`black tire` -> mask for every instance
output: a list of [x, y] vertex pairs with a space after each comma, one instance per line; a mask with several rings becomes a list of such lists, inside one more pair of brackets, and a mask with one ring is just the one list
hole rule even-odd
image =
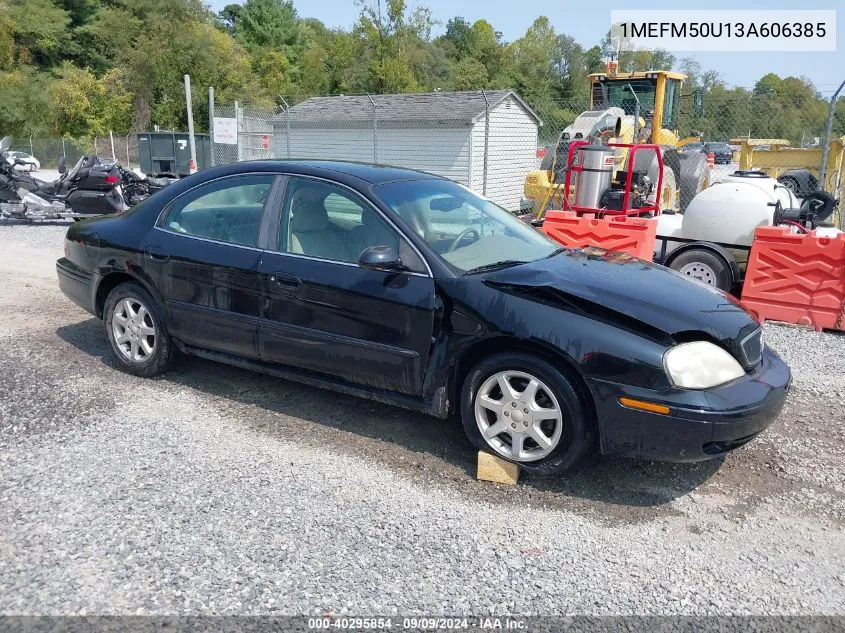
[[[521, 353], [501, 353], [489, 357], [479, 362], [467, 375], [462, 386], [460, 401], [460, 412], [464, 429], [471, 442], [480, 449], [517, 464], [531, 474], [546, 476], [561, 472], [573, 466], [591, 447], [595, 436], [587, 397], [581, 393], [581, 387], [575, 384], [563, 373], [547, 362], [537, 357]], [[547, 455], [534, 461], [520, 461], [501, 454], [484, 439], [475, 417], [475, 400], [480, 388], [488, 378], [502, 371], [513, 371], [526, 373], [540, 380], [552, 391], [561, 411], [562, 429], [558, 443]]]
[[778, 179], [778, 183], [789, 189], [796, 198], [801, 197], [802, 194], [800, 185], [797, 179], [793, 177], [789, 176], [785, 176]]
[[[115, 287], [108, 295], [103, 309], [103, 322], [107, 338], [120, 367], [123, 371], [137, 376], [150, 377], [166, 372], [176, 358], [177, 351], [167, 330], [159, 307], [154, 299], [140, 284], [133, 282], [124, 282]], [[134, 300], [144, 307], [149, 315], [155, 334], [151, 353], [142, 360], [131, 360], [119, 346], [115, 338], [115, 328], [113, 324], [115, 309], [125, 299]]]
[[[709, 250], [700, 248], [694, 248], [681, 253], [671, 260], [669, 267], [676, 271], [730, 293], [733, 284], [733, 274], [729, 263], [721, 256]], [[696, 269], [697, 264], [701, 264], [701, 268]], [[687, 270], [681, 272], [687, 266]]]

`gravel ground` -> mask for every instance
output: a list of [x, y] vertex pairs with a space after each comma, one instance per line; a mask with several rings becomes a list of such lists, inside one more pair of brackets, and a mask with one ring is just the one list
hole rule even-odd
[[58, 290], [54, 270], [66, 224], [0, 227], [0, 598], [0, 612], [8, 614], [320, 614], [467, 613], [524, 614], [845, 614], [845, 337], [767, 325], [767, 341], [792, 365], [796, 383], [782, 417], [762, 437], [723, 460], [681, 466], [594, 457], [566, 476], [553, 479], [524, 478], [519, 487], [502, 486], [474, 481], [474, 452], [456, 424], [195, 359], [154, 381], [131, 377], [116, 370], [98, 322], [66, 300]]

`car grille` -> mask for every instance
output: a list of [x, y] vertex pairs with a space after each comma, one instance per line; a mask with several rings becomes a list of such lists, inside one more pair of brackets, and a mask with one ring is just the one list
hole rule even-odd
[[762, 328], [759, 328], [743, 339], [741, 343], [741, 350], [745, 363], [746, 367], [751, 368], [758, 364], [762, 360], [763, 344], [763, 335]]

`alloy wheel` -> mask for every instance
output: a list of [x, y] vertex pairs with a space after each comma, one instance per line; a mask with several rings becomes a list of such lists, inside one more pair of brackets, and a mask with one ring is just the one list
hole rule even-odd
[[112, 319], [112, 330], [116, 346], [127, 360], [136, 363], [142, 363], [146, 361], [153, 355], [156, 345], [156, 333], [155, 324], [147, 307], [137, 299], [132, 297], [127, 297], [118, 302], [114, 309]]
[[484, 440], [494, 451], [513, 461], [528, 462], [539, 460], [550, 454], [559, 444], [563, 429], [563, 418], [561, 408], [552, 390], [541, 380], [527, 373], [519, 371], [501, 371], [490, 376], [480, 387], [476, 396], [474, 410], [476, 422]]

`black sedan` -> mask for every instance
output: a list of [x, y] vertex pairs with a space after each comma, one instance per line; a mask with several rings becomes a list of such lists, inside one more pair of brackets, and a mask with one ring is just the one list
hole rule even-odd
[[658, 266], [622, 254], [594, 249], [564, 250], [489, 201], [454, 182], [416, 171], [328, 161], [265, 161], [214, 167], [177, 182], [120, 216], [86, 220], [70, 227], [57, 269], [61, 289], [69, 298], [100, 319], [119, 366], [134, 375], [151, 376], [164, 372], [181, 352], [445, 417], [459, 416], [472, 443], [539, 474], [566, 469], [596, 443], [603, 453], [664, 460], [693, 461], [721, 455], [749, 441], [773, 421], [783, 405], [790, 380], [789, 368], [763, 343], [760, 325], [731, 297]]
[[707, 154], [714, 153], [714, 163], [727, 165], [731, 163], [733, 159], [733, 153], [729, 145], [723, 142], [710, 142], [705, 143], [701, 151]]

